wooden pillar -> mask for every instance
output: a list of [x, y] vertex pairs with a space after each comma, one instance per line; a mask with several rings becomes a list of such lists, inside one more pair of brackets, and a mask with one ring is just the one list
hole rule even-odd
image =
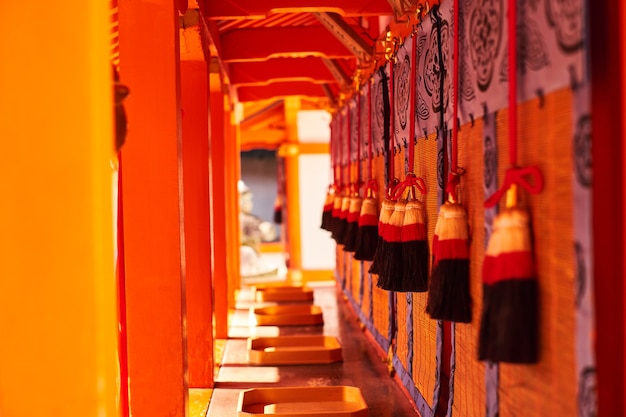
[[[293, 147], [287, 147], [285, 151], [281, 152], [285, 159], [286, 204], [287, 248], [289, 258], [289, 278], [297, 280], [301, 278], [302, 258], [300, 236], [300, 200], [298, 179], [300, 174], [299, 169], [297, 145]], [[297, 114], [301, 107], [300, 99], [296, 97], [287, 97], [284, 102], [285, 110], [286, 139], [288, 144], [298, 144], [297, 119]], [[290, 153], [290, 149], [295, 150]]]
[[186, 277], [187, 332], [188, 354], [189, 387], [204, 388], [213, 386], [213, 349], [211, 263], [209, 204], [209, 192], [208, 101], [209, 97], [207, 64], [203, 61], [182, 61], [181, 66], [183, 141], [183, 164], [185, 244]]
[[225, 151], [225, 98], [221, 89], [219, 74], [213, 73], [210, 76], [210, 103], [209, 107], [210, 119], [209, 147], [210, 163], [211, 215], [212, 253], [212, 275], [214, 295], [215, 337], [219, 339], [227, 339], [228, 327], [228, 288], [226, 243], [227, 239], [226, 214], [226, 187], [225, 174], [226, 170]]
[[130, 388], [130, 414], [138, 416], [185, 416], [187, 408], [187, 386], [184, 287], [185, 271], [182, 178], [178, 13], [174, 2], [166, 0], [119, 0], [120, 77], [131, 90], [126, 102], [129, 129], [126, 143], [123, 149], [123, 199], [129, 384]]
[[598, 416], [624, 415], [626, 409], [624, 393], [626, 374], [624, 353], [626, 332], [625, 327], [626, 234], [624, 216], [626, 203], [625, 144], [626, 124], [624, 117], [626, 106], [626, 55], [623, 48], [626, 43], [626, 7], [621, 0], [610, 0], [589, 5], [591, 67], [592, 109], [593, 181], [593, 266], [597, 331], [595, 339], [597, 372]]
[[114, 158], [111, 67], [109, 59], [110, 42], [108, 2], [70, 0], [62, 5], [52, 3], [0, 1], [0, 126], [4, 158], [0, 168], [0, 189], [3, 195], [0, 207], [0, 397], [0, 416], [25, 417], [40, 413], [69, 417], [116, 416], [116, 339], [117, 328], [114, 267], [113, 172], [111, 163]]
[[240, 177], [240, 134], [234, 111], [227, 111], [226, 116], [225, 154], [226, 208], [227, 241], [226, 239], [227, 251], [228, 303], [229, 311], [235, 308], [235, 291], [240, 288], [241, 279], [240, 272], [240, 246], [241, 242], [240, 229], [240, 206], [238, 184]]

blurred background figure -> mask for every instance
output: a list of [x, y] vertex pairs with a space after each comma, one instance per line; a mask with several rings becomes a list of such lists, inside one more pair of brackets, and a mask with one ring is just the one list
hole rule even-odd
[[273, 223], [264, 220], [253, 214], [253, 194], [250, 189], [243, 181], [238, 181], [238, 187], [240, 202], [240, 211], [241, 257], [240, 273], [243, 278], [277, 273], [279, 268], [276, 264], [269, 263], [264, 261], [261, 255], [261, 243], [274, 241], [277, 237], [276, 229]]

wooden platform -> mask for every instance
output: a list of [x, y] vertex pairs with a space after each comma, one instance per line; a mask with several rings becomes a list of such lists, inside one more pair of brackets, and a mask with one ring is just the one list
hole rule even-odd
[[[368, 407], [369, 417], [419, 416], [412, 403], [394, 378], [389, 376], [386, 364], [382, 360], [383, 353], [374, 347], [371, 341], [361, 329], [358, 319], [333, 282], [314, 283], [314, 304], [322, 308], [324, 325], [292, 326], [253, 326], [250, 322], [249, 309], [257, 304], [250, 288], [245, 288], [239, 293], [237, 307], [232, 319], [222, 361], [209, 407], [207, 417], [236, 416], [239, 395], [243, 390], [251, 388], [296, 387], [351, 386], [359, 388]], [[247, 360], [247, 338], [252, 337], [273, 337], [291, 335], [324, 335], [337, 337], [342, 347], [343, 362], [314, 365], [290, 365], [268, 366], [248, 365]]]

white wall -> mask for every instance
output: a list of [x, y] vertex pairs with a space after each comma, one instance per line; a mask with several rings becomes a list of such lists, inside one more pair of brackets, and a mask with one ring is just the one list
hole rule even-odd
[[[329, 270], [335, 268], [335, 242], [330, 238], [330, 233], [320, 228], [323, 208], [330, 179], [330, 158], [328, 154], [302, 154], [298, 156], [299, 164], [299, 194], [300, 212], [302, 263], [302, 270]], [[328, 143], [330, 139], [330, 114], [323, 110], [307, 110], [298, 112], [297, 117], [297, 127], [299, 143]]]
[[326, 110], [306, 110], [297, 112], [297, 120], [298, 138], [299, 142], [308, 143], [329, 143], [330, 139], [330, 126], [331, 116]]
[[335, 241], [331, 239], [330, 233], [320, 228], [324, 203], [328, 186], [328, 174], [330, 167], [330, 155], [314, 154], [299, 155], [299, 168], [300, 214], [302, 262], [302, 270], [327, 270], [335, 268]]

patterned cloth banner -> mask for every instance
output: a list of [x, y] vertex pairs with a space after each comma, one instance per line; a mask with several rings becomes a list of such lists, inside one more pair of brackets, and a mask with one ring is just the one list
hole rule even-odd
[[[360, 108], [361, 122], [360, 131], [361, 139], [361, 159], [367, 160], [368, 156], [368, 147], [371, 140], [371, 134], [369, 124], [370, 111], [369, 104], [369, 86], [366, 84], [361, 90], [361, 104]], [[366, 171], [364, 171], [364, 179], [370, 174]]]
[[[341, 166], [348, 166], [348, 142], [349, 122], [349, 115], [348, 106], [344, 106], [340, 111], [339, 135], [338, 135], [341, 159]], [[344, 180], [346, 184], [349, 182], [349, 179], [345, 177], [344, 173]]]
[[[336, 146], [337, 142], [336, 138], [337, 118], [336, 112], [332, 117], [329, 127], [330, 127], [330, 152], [331, 170], [334, 170], [334, 165], [336, 153]], [[334, 181], [334, 177], [330, 179]]]
[[374, 77], [374, 83], [372, 89], [372, 139], [375, 152], [383, 154], [387, 143], [389, 131], [388, 125], [386, 131], [385, 125], [389, 123], [389, 77], [388, 64], [376, 70]]
[[407, 146], [410, 134], [410, 126], [411, 118], [409, 113], [410, 107], [410, 86], [411, 64], [411, 50], [414, 46], [414, 41], [413, 37], [407, 37], [404, 43], [398, 50], [394, 67], [394, 107], [394, 147], [399, 148]]
[[[584, 2], [555, 0], [528, 0], [518, 5], [518, 36], [519, 40], [518, 61], [518, 89], [519, 101], [527, 101], [539, 95], [548, 93], [568, 86], [572, 75], [582, 75], [583, 57]], [[504, 108], [507, 104], [508, 89], [507, 82], [508, 51], [507, 46], [508, 41], [506, 17], [508, 9], [505, 0], [461, 0], [459, 33], [460, 37], [460, 116], [462, 123], [469, 122], [472, 116], [476, 117], [483, 114], [483, 105], [491, 111]], [[443, 25], [450, 21], [452, 0], [444, 0], [441, 4]], [[450, 56], [444, 53], [444, 59]]]
[[576, 347], [578, 390], [577, 396], [578, 402], [578, 416], [583, 417], [597, 416], [596, 381], [596, 374], [593, 336], [596, 332], [595, 327], [593, 260], [592, 213], [592, 152], [590, 102], [590, 84], [586, 76], [581, 84], [574, 84], [573, 109], [573, 117], [574, 135], [573, 139], [574, 159], [573, 192], [574, 201], [573, 205], [574, 213], [574, 246], [576, 265]]
[[[437, 114], [442, 108], [448, 105], [444, 100], [448, 95], [444, 88], [444, 96], [441, 95], [441, 78], [443, 74], [439, 52], [437, 19], [433, 12], [435, 8], [423, 19], [414, 38], [414, 44], [417, 49], [416, 54], [417, 59], [416, 74], [416, 114], [418, 135], [434, 132], [440, 123]], [[444, 86], [450, 84], [444, 82]]]
[[[496, 112], [484, 115], [483, 140], [483, 149], [484, 171], [483, 177], [484, 183], [484, 194], [485, 200], [498, 190], [497, 178], [498, 168], [498, 154], [496, 132]], [[499, 399], [498, 395], [499, 385], [499, 364], [486, 361], [485, 365], [486, 417], [497, 417], [499, 414]], [[485, 233], [484, 244], [486, 250], [492, 231], [493, 222], [497, 214], [497, 204], [496, 206], [484, 209], [484, 217]]]
[[357, 145], [359, 138], [359, 113], [360, 109], [358, 105], [358, 93], [353, 95], [348, 104], [350, 116], [349, 121], [350, 125], [349, 127], [350, 147], [350, 161], [354, 163], [357, 159]]

